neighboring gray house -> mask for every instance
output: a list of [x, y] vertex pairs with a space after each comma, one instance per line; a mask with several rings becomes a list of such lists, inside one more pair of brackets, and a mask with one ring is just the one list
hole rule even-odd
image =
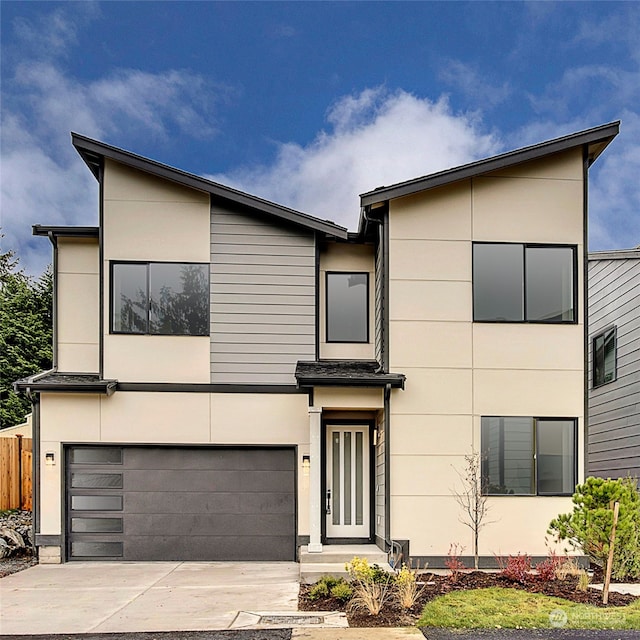
[[588, 473], [595, 476], [615, 478], [629, 475], [640, 477], [640, 247], [633, 249], [590, 253], [588, 259], [589, 295], [589, 410]]

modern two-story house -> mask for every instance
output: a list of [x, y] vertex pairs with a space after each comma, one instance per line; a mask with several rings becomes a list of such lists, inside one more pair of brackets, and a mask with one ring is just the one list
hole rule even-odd
[[334, 544], [369, 542], [387, 551], [395, 541], [418, 563], [440, 566], [453, 542], [473, 548], [456, 496], [467, 454], [480, 453], [492, 520], [481, 532], [480, 553], [486, 563], [496, 554], [546, 555], [545, 534], [550, 519], [570, 508], [570, 495], [585, 473], [586, 421], [586, 254], [588, 169], [619, 131], [616, 122], [363, 194], [360, 221], [356, 232], [73, 133], [73, 144], [100, 185], [98, 227], [34, 226], [34, 234], [48, 237], [53, 245], [55, 284], [54, 369], [15, 383], [33, 398], [36, 472], [35, 537], [42, 562], [85, 560], [295, 560], [302, 544], [308, 553], [321, 553]]
[[589, 319], [590, 349], [588, 473], [596, 476], [614, 478], [630, 476], [640, 478], [640, 248], [625, 250], [593, 252], [588, 255], [589, 281]]

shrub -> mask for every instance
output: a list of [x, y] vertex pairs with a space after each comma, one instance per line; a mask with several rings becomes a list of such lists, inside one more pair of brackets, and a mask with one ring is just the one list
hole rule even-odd
[[582, 592], [587, 592], [589, 586], [590, 578], [588, 574], [585, 570], [581, 569], [578, 575], [578, 581], [576, 586], [576, 590]]
[[640, 498], [636, 480], [629, 478], [615, 480], [590, 477], [582, 485], [578, 485], [572, 499], [574, 507], [572, 513], [560, 515], [549, 524], [549, 532], [559, 539], [568, 541], [574, 548], [582, 550], [594, 564], [604, 569], [606, 565], [613, 519], [613, 512], [611, 506], [615, 501], [619, 502], [619, 517], [616, 530], [613, 564], [613, 576], [617, 579], [640, 578]]
[[325, 598], [329, 596], [329, 592], [328, 588], [326, 584], [320, 580], [310, 589], [309, 594], [309, 598], [312, 600], [320, 599], [321, 598]]
[[393, 575], [382, 569], [376, 564], [370, 565], [366, 558], [354, 557], [351, 561], [345, 564], [345, 568], [352, 580], [369, 580], [378, 583], [384, 584], [394, 579]]
[[424, 589], [424, 587], [418, 587], [417, 580], [417, 570], [411, 570], [404, 563], [401, 569], [395, 577], [394, 594], [396, 599], [402, 608], [411, 609], [414, 605]]
[[372, 615], [378, 615], [389, 594], [389, 590], [393, 580], [391, 575], [385, 572], [376, 565], [371, 566], [365, 558], [354, 557], [350, 562], [346, 563], [345, 567], [352, 581], [353, 595], [350, 604], [351, 609], [365, 609]]
[[537, 564], [535, 567], [536, 572], [539, 579], [546, 582], [557, 579], [557, 572], [567, 558], [564, 556], [559, 556], [553, 551], [551, 551], [545, 560]]
[[500, 574], [509, 580], [523, 584], [525, 583], [530, 576], [531, 566], [531, 557], [525, 554], [518, 554], [514, 556], [510, 555], [505, 562], [503, 558], [498, 558], [499, 565], [501, 568]]
[[556, 570], [556, 577], [560, 580], [564, 580], [570, 576], [579, 576], [583, 570], [579, 567], [578, 563], [575, 557], [566, 557], [560, 564]]
[[309, 591], [309, 598], [313, 600], [329, 597], [330, 594], [333, 595], [332, 590], [341, 583], [347, 585], [343, 578], [339, 578], [329, 575], [323, 575]]
[[464, 550], [463, 546], [457, 543], [451, 543], [449, 549], [447, 559], [443, 562], [450, 572], [449, 577], [451, 582], [457, 582], [460, 575], [460, 572], [466, 568], [460, 556]]
[[332, 587], [330, 591], [331, 596], [341, 601], [341, 602], [345, 602], [351, 599], [353, 595], [353, 590], [350, 585], [346, 583], [346, 581], [342, 580]]

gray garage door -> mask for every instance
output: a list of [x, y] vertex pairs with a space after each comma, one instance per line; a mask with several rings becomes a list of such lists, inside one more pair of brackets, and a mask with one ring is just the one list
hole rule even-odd
[[293, 449], [267, 448], [199, 448], [75, 446], [67, 448], [67, 555], [69, 559], [175, 560], [194, 561], [247, 560], [295, 560], [295, 453]]

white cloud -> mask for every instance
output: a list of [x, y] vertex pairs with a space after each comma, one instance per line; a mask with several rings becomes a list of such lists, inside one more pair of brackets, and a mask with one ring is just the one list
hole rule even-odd
[[453, 114], [445, 98], [434, 102], [401, 91], [390, 92], [382, 88], [365, 90], [338, 100], [328, 112], [327, 119], [333, 128], [328, 132], [322, 131], [312, 143], [304, 147], [293, 143], [281, 145], [275, 163], [270, 166], [247, 167], [222, 175], [211, 176], [216, 180], [305, 212], [354, 228], [359, 214], [359, 194], [382, 185], [387, 185], [421, 176], [499, 152], [499, 143], [495, 135], [483, 133], [479, 124], [472, 116]]
[[49, 58], [53, 55], [58, 56], [64, 56], [68, 54], [70, 45], [76, 44], [78, 32], [83, 26], [100, 15], [99, 5], [95, 2], [86, 1], [74, 3], [72, 7], [61, 6], [46, 14], [42, 14], [32, 21], [17, 17], [12, 26], [15, 34], [24, 47], [24, 52], [28, 51], [31, 58], [42, 57]]
[[476, 67], [457, 60], [447, 60], [440, 66], [439, 75], [440, 80], [460, 91], [481, 110], [487, 110], [493, 108], [507, 100], [511, 94], [509, 83], [493, 84], [487, 79], [486, 72], [482, 72]]

